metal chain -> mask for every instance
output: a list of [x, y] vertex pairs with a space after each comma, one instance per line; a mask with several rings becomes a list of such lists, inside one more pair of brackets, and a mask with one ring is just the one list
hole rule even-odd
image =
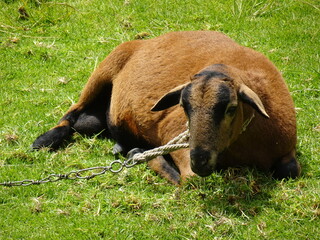
[[113, 161], [107, 166], [100, 166], [87, 168], [78, 170], [74, 170], [66, 174], [51, 174], [44, 178], [39, 180], [31, 180], [27, 179], [20, 181], [14, 181], [4, 182], [0, 183], [0, 186], [5, 186], [9, 187], [18, 186], [22, 186], [37, 185], [51, 182], [55, 182], [66, 179], [70, 180], [83, 179], [89, 180], [97, 176], [105, 174], [107, 172], [117, 173], [121, 172], [125, 168], [130, 168], [135, 166], [135, 165], [150, 161], [151, 160], [158, 156], [167, 154], [173, 151], [183, 148], [188, 148], [189, 146], [188, 140], [189, 136], [189, 131], [187, 130], [182, 133], [164, 145], [150, 150], [148, 150], [142, 153], [138, 153], [134, 155], [130, 158], [124, 161], [118, 160]]

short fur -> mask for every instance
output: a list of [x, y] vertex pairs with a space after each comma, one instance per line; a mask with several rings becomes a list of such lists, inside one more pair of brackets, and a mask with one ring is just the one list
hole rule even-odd
[[[223, 168], [235, 166], [255, 166], [260, 169], [275, 171], [278, 178], [295, 177], [300, 174], [300, 167], [295, 158], [296, 132], [296, 122], [293, 102], [282, 76], [272, 63], [263, 55], [253, 50], [239, 45], [222, 33], [209, 31], [196, 31], [192, 32], [174, 32], [149, 40], [138, 40], [122, 43], [108, 56], [91, 75], [77, 103], [69, 109], [57, 126], [37, 138], [33, 144], [33, 148], [49, 147], [56, 148], [74, 131], [80, 131], [87, 134], [95, 134], [104, 130], [107, 137], [116, 139], [118, 148], [126, 152], [135, 147], [147, 149], [165, 144], [186, 129], [188, 107], [172, 106], [183, 100], [182, 93], [191, 84], [187, 98], [190, 109], [196, 111], [196, 104], [201, 108], [206, 104], [210, 107], [207, 95], [215, 99], [223, 99], [224, 96], [217, 97], [221, 89], [212, 90], [211, 86], [214, 81], [224, 82], [235, 100], [236, 109], [222, 104], [220, 110], [221, 114], [228, 114], [221, 111], [232, 112], [236, 115], [229, 120], [233, 128], [229, 136], [223, 136], [224, 116], [214, 116], [217, 126], [213, 126], [209, 116], [204, 118], [197, 117], [198, 112], [191, 116], [197, 121], [191, 120], [190, 125], [191, 136], [190, 143], [192, 151], [197, 147], [212, 150], [211, 142], [218, 154], [217, 163], [213, 168]], [[152, 168], [173, 183], [178, 184], [180, 180], [194, 174], [189, 149], [183, 149], [171, 153], [170, 156], [156, 158], [149, 164]], [[194, 169], [204, 176], [210, 174], [213, 169], [202, 170], [197, 158]], [[197, 148], [197, 157], [208, 155]], [[222, 143], [213, 141], [212, 135], [219, 136]], [[246, 97], [251, 90], [256, 97]], [[220, 145], [224, 145], [224, 149], [218, 149]], [[216, 130], [210, 137], [212, 129]], [[244, 126], [247, 120], [249, 126]], [[152, 108], [158, 112], [151, 112]], [[251, 116], [255, 117], [248, 121]]]

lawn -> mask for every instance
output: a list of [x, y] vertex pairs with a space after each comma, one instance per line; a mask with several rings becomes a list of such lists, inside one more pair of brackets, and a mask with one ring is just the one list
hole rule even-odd
[[231, 169], [213, 174], [206, 178], [195, 177], [181, 187], [174, 186], [158, 176], [143, 164], [117, 174], [107, 173], [89, 180], [67, 180], [25, 187], [0, 187], [0, 239], [317, 239], [320, 235], [320, 46], [320, 5], [318, 0], [236, 0], [216, 1], [187, 0], [182, 2], [170, 0], [109, 0], [105, 1], [91, 0], [56, 1], [36, 0], [1, 0], [0, 8], [0, 182], [43, 178], [52, 173], [64, 173], [88, 167], [107, 165], [116, 158], [112, 153], [113, 142], [107, 139], [75, 135], [70, 144], [54, 152], [46, 150], [30, 151], [30, 146], [36, 137], [53, 126], [70, 106], [77, 101], [80, 92], [90, 74], [111, 50], [124, 41], [135, 39], [148, 39], [171, 31], [194, 30], [213, 30], [223, 32], [241, 44], [261, 52], [274, 62], [284, 76], [296, 105], [298, 128], [298, 158], [302, 166], [302, 176], [297, 180], [279, 181], [272, 179], [270, 175], [253, 169]]

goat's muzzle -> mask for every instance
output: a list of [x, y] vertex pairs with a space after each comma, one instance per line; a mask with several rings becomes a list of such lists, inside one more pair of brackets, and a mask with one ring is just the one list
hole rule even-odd
[[205, 177], [210, 175], [215, 170], [217, 155], [215, 151], [210, 152], [212, 151], [204, 150], [204, 149], [200, 147], [196, 147], [190, 151], [191, 164], [191, 168], [193, 172], [202, 177]]

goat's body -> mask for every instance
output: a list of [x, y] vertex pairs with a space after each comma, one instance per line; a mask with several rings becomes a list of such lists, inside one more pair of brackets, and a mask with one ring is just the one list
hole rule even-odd
[[[218, 165], [222, 167], [250, 165], [265, 170], [269, 170], [285, 156], [293, 156], [296, 142], [296, 126], [293, 102], [286, 86], [279, 72], [271, 62], [261, 54], [253, 50], [239, 45], [221, 33], [206, 31], [174, 32], [149, 40], [140, 40], [123, 43], [114, 50], [99, 66], [91, 76], [81, 95], [79, 102], [70, 109], [57, 127], [72, 127], [80, 131], [90, 124], [89, 115], [94, 119], [97, 126], [82, 131], [93, 134], [106, 128], [109, 136], [114, 139], [124, 148], [128, 150], [134, 147], [147, 148], [162, 145], [185, 130], [187, 120], [182, 108], [178, 106], [159, 112], [151, 112], [150, 109], [159, 98], [174, 87], [189, 82], [191, 77], [207, 66], [214, 64], [223, 64], [236, 69], [236, 73], [241, 77], [244, 83], [259, 95], [271, 119], [265, 119], [257, 113], [240, 137], [219, 157]], [[189, 150], [180, 150], [170, 154], [182, 177], [193, 174], [189, 165]], [[244, 105], [244, 118], [249, 119], [254, 113]], [[102, 103], [101, 98], [107, 102]]]

